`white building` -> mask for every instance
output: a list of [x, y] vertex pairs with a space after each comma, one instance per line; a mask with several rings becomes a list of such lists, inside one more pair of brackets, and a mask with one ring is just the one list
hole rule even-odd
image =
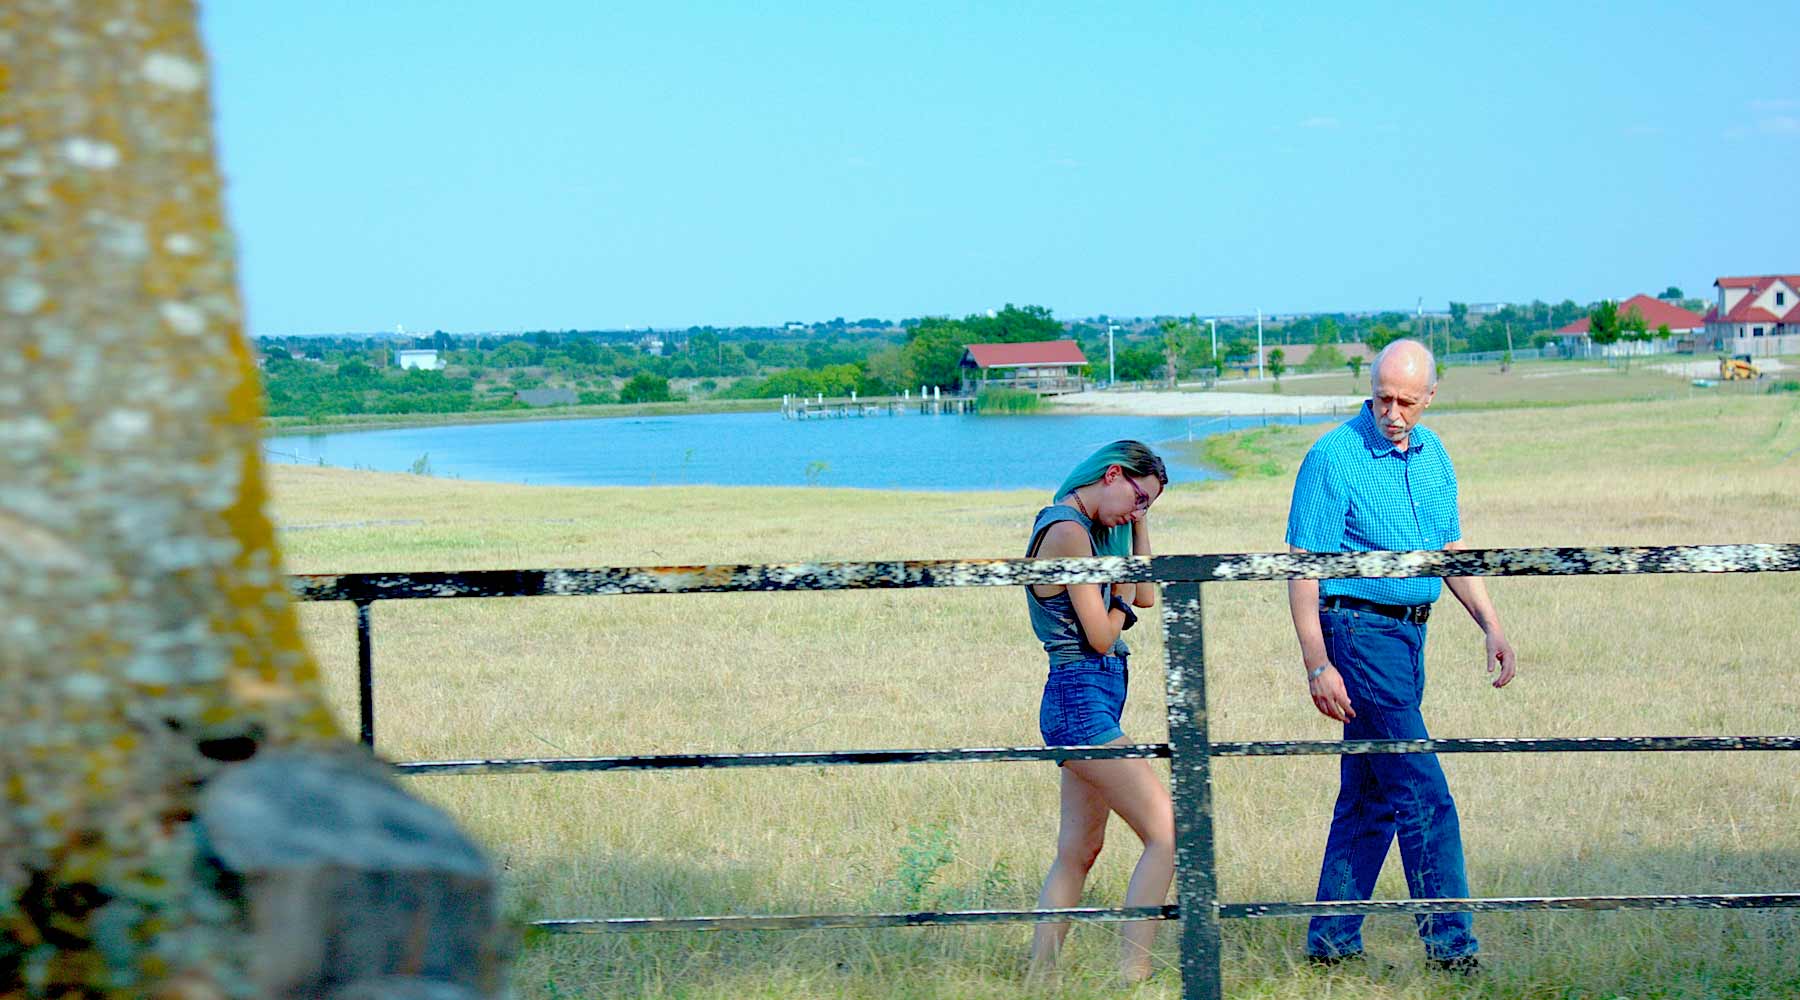
[[404, 349], [395, 351], [395, 364], [401, 369], [439, 370], [445, 366], [436, 349]]
[[1713, 349], [1725, 354], [1747, 354], [1755, 356], [1800, 353], [1800, 274], [1740, 277], [1721, 277], [1714, 282], [1718, 297], [1705, 316], [1705, 333]]

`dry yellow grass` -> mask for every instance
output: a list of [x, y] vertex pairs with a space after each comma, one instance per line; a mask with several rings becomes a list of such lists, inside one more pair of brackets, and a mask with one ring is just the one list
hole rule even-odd
[[[375, 606], [379, 744], [394, 759], [719, 750], [1032, 744], [1042, 667], [1016, 590], [979, 590], [387, 603]], [[509, 893], [520, 916], [599, 916], [867, 910], [899, 906], [923, 869], [906, 848], [954, 838], [952, 857], [915, 898], [926, 904], [1028, 906], [1052, 851], [1056, 780], [1049, 765], [1004, 764], [420, 779], [417, 788], [461, 816], [506, 864]], [[1032, 493], [946, 494], [789, 489], [542, 489], [282, 466], [272, 472], [291, 571], [311, 572], [1016, 555], [1041, 497]], [[1800, 578], [1757, 576], [1494, 580], [1491, 586], [1524, 666], [1514, 686], [1496, 693], [1479, 674], [1479, 634], [1448, 598], [1432, 631], [1426, 717], [1438, 735], [1780, 734], [1800, 731], [1794, 652]], [[1466, 540], [1482, 547], [1800, 540], [1800, 406], [1768, 397], [1447, 416], [1431, 421], [1459, 461]], [[1793, 890], [1800, 882], [1796, 762], [1786, 754], [1446, 756], [1462, 815], [1473, 888], [1480, 895]], [[976, 929], [643, 935], [535, 942], [519, 956], [517, 989], [535, 997], [1020, 996], [1025, 926]], [[1476, 925], [1492, 969], [1474, 992], [1492, 997], [1800, 996], [1800, 923], [1791, 912], [1480, 916]], [[1334, 758], [1227, 760], [1216, 771], [1221, 896], [1229, 900], [1310, 898], [1337, 776]], [[1306, 701], [1279, 583], [1207, 587], [1209, 682], [1217, 739], [1332, 738], [1338, 734]], [[1303, 922], [1228, 922], [1226, 985], [1232, 997], [1407, 998], [1469, 995], [1422, 969], [1409, 918], [1371, 919], [1369, 950], [1399, 966], [1389, 976], [1321, 975], [1301, 965]], [[1155, 544], [1165, 553], [1280, 549], [1292, 462], [1317, 428], [1277, 442], [1289, 475], [1173, 487], [1155, 510]], [[353, 617], [347, 605], [302, 609], [344, 719], [353, 716]], [[1164, 739], [1160, 636], [1139, 629], [1126, 728], [1135, 738]], [[1113, 931], [1077, 927], [1063, 996], [1112, 996]], [[1131, 833], [1116, 821], [1089, 890], [1094, 904], [1117, 904], [1135, 854]], [[1168, 969], [1131, 996], [1176, 997], [1179, 979]], [[1377, 893], [1404, 897], [1397, 856]], [[1172, 932], [1159, 959], [1175, 964]]]

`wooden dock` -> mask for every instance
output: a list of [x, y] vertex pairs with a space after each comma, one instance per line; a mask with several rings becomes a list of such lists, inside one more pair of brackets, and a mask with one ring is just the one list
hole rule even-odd
[[791, 420], [839, 419], [905, 415], [971, 414], [977, 411], [974, 397], [933, 393], [915, 396], [909, 393], [900, 397], [837, 398], [784, 396], [780, 411], [783, 418]]

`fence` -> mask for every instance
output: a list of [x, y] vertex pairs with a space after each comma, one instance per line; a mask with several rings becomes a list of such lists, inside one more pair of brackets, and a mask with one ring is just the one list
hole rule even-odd
[[1327, 554], [1240, 554], [1068, 559], [937, 561], [296, 576], [291, 581], [300, 601], [352, 601], [357, 608], [360, 724], [363, 743], [374, 746], [375, 718], [371, 607], [378, 600], [873, 589], [1154, 581], [1164, 584], [1169, 742], [1119, 746], [904, 749], [425, 761], [395, 764], [406, 775], [1014, 761], [1158, 757], [1171, 759], [1177, 839], [1177, 904], [1172, 906], [895, 913], [552, 919], [535, 923], [550, 933], [869, 927], [1052, 921], [1182, 920], [1180, 959], [1184, 999], [1221, 997], [1220, 920], [1345, 914], [1693, 907], [1730, 909], [1800, 907], [1800, 893], [1429, 899], [1323, 902], [1220, 902], [1216, 892], [1211, 772], [1213, 758], [1364, 753], [1739, 751], [1800, 750], [1800, 736], [1754, 736], [1214, 742], [1208, 736], [1202, 584], [1311, 578], [1507, 576], [1800, 571], [1800, 544], [1758, 544], [1646, 548], [1518, 549]]

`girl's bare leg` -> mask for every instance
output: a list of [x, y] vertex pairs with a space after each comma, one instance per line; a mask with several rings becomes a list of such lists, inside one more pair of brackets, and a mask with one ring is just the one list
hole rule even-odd
[[[1109, 808], [1096, 787], [1076, 774], [1071, 766], [1060, 767], [1060, 812], [1057, 852], [1037, 902], [1037, 908], [1060, 908], [1078, 905], [1085, 879], [1102, 847]], [[1069, 927], [1067, 922], [1049, 923], [1036, 923], [1032, 943], [1029, 977], [1037, 980], [1052, 974]]]
[[[1097, 798], [1129, 824], [1145, 846], [1129, 883], [1125, 903], [1129, 907], [1165, 905], [1174, 874], [1174, 826], [1170, 794], [1145, 759], [1071, 761], [1063, 769], [1091, 790], [1084, 798]], [[1129, 983], [1149, 977], [1157, 921], [1134, 921], [1124, 924], [1121, 975]], [[1099, 838], [1094, 839], [1097, 854]], [[1103, 830], [1105, 813], [1101, 812]]]

